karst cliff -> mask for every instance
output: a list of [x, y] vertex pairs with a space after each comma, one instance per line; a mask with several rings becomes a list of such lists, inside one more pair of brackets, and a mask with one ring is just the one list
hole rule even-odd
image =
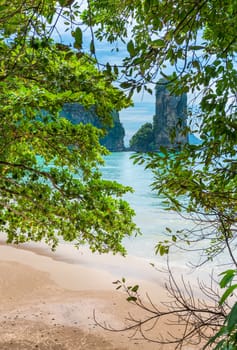
[[134, 151], [147, 152], [147, 151], [158, 150], [161, 146], [169, 149], [172, 148], [178, 149], [188, 142], [188, 135], [184, 132], [187, 125], [187, 94], [183, 94], [179, 96], [172, 94], [168, 88], [166, 80], [161, 80], [156, 84], [155, 113], [153, 119], [153, 123], [145, 123], [132, 138], [130, 141], [130, 149]]
[[[61, 115], [69, 120], [75, 124], [82, 123], [87, 124], [85, 123], [90, 123], [98, 128], [102, 128], [102, 125], [100, 121], [93, 108], [89, 109], [86, 109], [81, 105], [77, 103], [68, 103], [64, 105]], [[108, 126], [106, 129], [107, 133], [105, 137], [101, 138], [100, 142], [104, 146], [109, 150], [113, 152], [118, 151], [124, 151], [125, 149], [124, 142], [124, 138], [125, 132], [123, 127], [120, 121], [118, 112], [114, 111], [112, 114], [113, 122], [113, 126], [109, 128]]]

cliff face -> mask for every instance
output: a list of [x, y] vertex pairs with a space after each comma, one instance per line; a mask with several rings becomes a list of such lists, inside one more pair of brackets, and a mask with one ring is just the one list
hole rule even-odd
[[[147, 123], [140, 128], [130, 141], [130, 149], [134, 151], [146, 152], [148, 151], [159, 150], [160, 146], [167, 148], [179, 148], [183, 145], [188, 142], [188, 136], [182, 133], [187, 125], [187, 95], [185, 94], [179, 96], [171, 95], [167, 88], [165, 80], [160, 80], [156, 87], [156, 112], [152, 124]], [[149, 130], [147, 131], [149, 125]]]
[[187, 135], [183, 135], [182, 132], [187, 125], [187, 95], [183, 94], [180, 96], [171, 95], [166, 87], [164, 79], [157, 84], [156, 91], [156, 112], [153, 121], [154, 143], [157, 148], [163, 146], [168, 148], [173, 147], [178, 147], [188, 142]]
[[[93, 109], [86, 110], [83, 106], [77, 103], [68, 103], [64, 105], [61, 115], [71, 121], [72, 123], [77, 124], [81, 123], [85, 124], [89, 123], [99, 128], [103, 128], [98, 117]], [[105, 137], [101, 138], [100, 142], [104, 146], [111, 151], [125, 151], [124, 140], [125, 132], [123, 127], [120, 121], [118, 112], [114, 111], [112, 114], [114, 126], [110, 128], [106, 128], [107, 133]]]
[[119, 151], [123, 151], [125, 150], [124, 141], [125, 131], [123, 126], [120, 121], [119, 117], [119, 113], [115, 111], [114, 110], [112, 114], [114, 126], [112, 128], [108, 129], [108, 131], [107, 135], [103, 138], [101, 140], [102, 145], [103, 145], [108, 149], [113, 152]]

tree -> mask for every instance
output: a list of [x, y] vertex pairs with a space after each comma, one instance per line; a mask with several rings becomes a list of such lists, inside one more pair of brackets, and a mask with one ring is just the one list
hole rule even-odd
[[[140, 155], [135, 158], [138, 163], [146, 163], [147, 168], [153, 169], [154, 177], [153, 189], [159, 194], [166, 195], [168, 208], [194, 216], [200, 223], [200, 229], [197, 235], [193, 231], [173, 233], [169, 244], [158, 242], [157, 251], [163, 254], [169, 251], [170, 246], [180, 241], [190, 243], [206, 239], [205, 259], [211, 259], [224, 250], [228, 251], [231, 269], [224, 272], [220, 284], [226, 291], [220, 301], [221, 305], [236, 290], [237, 261], [234, 250], [236, 246], [237, 177], [236, 164], [237, 124], [237, 97], [236, 92], [237, 80], [236, 61], [237, 39], [237, 24], [236, 20], [237, 2], [230, 0], [205, 0], [201, 1], [165, 0], [101, 1], [90, 0], [88, 9], [84, 13], [84, 22], [95, 27], [95, 35], [99, 40], [106, 39], [112, 44], [121, 39], [127, 46], [128, 55], [124, 60], [122, 69], [125, 79], [121, 84], [122, 88], [127, 88], [131, 95], [134, 91], [140, 91], [142, 87], [149, 90], [148, 83], [156, 83], [160, 75], [169, 81], [168, 86], [173, 94], [189, 93], [193, 100], [193, 108], [190, 108], [190, 125], [187, 131], [198, 134], [201, 140], [201, 145], [186, 145], [180, 153], [169, 153], [163, 149], [161, 154], [150, 154], [145, 157]], [[219, 332], [208, 343], [217, 342], [216, 349], [234, 349], [237, 345], [237, 321], [236, 302], [232, 302], [232, 309], [224, 319]], [[188, 199], [186, 203], [182, 202], [182, 195]], [[168, 64], [174, 72], [169, 73]]]
[[27, 1], [15, 0], [10, 3], [6, 1], [1, 1], [0, 12], [0, 111], [1, 118], [0, 135], [0, 228], [7, 236], [7, 242], [19, 243], [29, 241], [39, 241], [43, 239], [54, 249], [61, 238], [67, 241], [74, 241], [76, 245], [87, 243], [93, 251], [106, 252], [108, 251], [126, 253], [121, 241], [124, 236], [136, 232], [136, 227], [132, 220], [134, 212], [121, 197], [131, 189], [114, 182], [102, 180], [99, 169], [108, 151], [98, 143], [102, 132], [91, 125], [74, 125], [59, 115], [65, 102], [78, 102], [86, 108], [94, 107], [103, 124], [111, 124], [111, 112], [126, 106], [130, 103], [123, 93], [113, 86], [111, 77], [98, 71], [93, 60], [81, 50], [82, 44], [81, 29], [72, 25], [72, 34], [74, 38], [74, 48], [53, 41], [52, 36], [57, 29], [56, 25], [61, 18], [69, 17], [71, 24], [78, 10], [78, 6], [71, 1], [49, 1], [33, 0]]
[[151, 123], [145, 123], [145, 124], [141, 126], [139, 130], [133, 135], [130, 141], [130, 148], [135, 151], [140, 152], [146, 152], [150, 151], [154, 149], [154, 143], [153, 128]]

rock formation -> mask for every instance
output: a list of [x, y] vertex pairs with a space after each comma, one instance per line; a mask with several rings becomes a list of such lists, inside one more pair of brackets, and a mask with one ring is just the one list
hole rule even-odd
[[156, 86], [156, 110], [155, 115], [153, 119], [153, 123], [154, 143], [156, 148], [163, 146], [167, 148], [173, 147], [178, 148], [187, 142], [187, 135], [182, 134], [187, 124], [187, 95], [183, 94], [179, 96], [172, 95], [167, 88], [166, 81], [161, 79]]
[[156, 110], [153, 119], [152, 127], [147, 127], [152, 125], [147, 123], [141, 127], [135, 135], [134, 134], [130, 141], [130, 149], [134, 151], [146, 152], [149, 151], [158, 150], [162, 146], [169, 149], [172, 148], [178, 149], [188, 142], [188, 137], [185, 132], [185, 128], [187, 125], [187, 95], [185, 94], [178, 96], [171, 94], [167, 87], [167, 82], [163, 79], [158, 82], [156, 89]]
[[[102, 125], [98, 117], [95, 112], [92, 108], [88, 110], [81, 105], [77, 103], [66, 103], [63, 108], [61, 115], [69, 120], [74, 124], [83, 123], [85, 124], [90, 123], [98, 128], [102, 128]], [[114, 111], [112, 114], [114, 126], [110, 128], [106, 128], [107, 132], [106, 136], [100, 140], [101, 144], [111, 151], [125, 151], [124, 140], [125, 132], [123, 127], [120, 121], [118, 112]]]

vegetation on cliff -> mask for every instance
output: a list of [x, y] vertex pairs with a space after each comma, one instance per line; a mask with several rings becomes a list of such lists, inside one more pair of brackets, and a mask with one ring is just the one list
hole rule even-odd
[[153, 125], [150, 123], [145, 123], [145, 124], [141, 126], [139, 130], [133, 135], [129, 143], [131, 151], [142, 152], [148, 152], [154, 150], [154, 138]]
[[160, 147], [164, 147], [168, 149], [181, 149], [188, 141], [187, 114], [187, 94], [183, 93], [181, 96], [177, 96], [171, 93], [172, 87], [166, 79], [160, 79], [156, 85], [156, 98], [155, 100], [156, 112], [153, 118], [153, 123], [147, 123], [142, 126], [132, 138], [130, 141], [130, 149], [133, 151], [143, 152], [156, 151], [160, 149]]

